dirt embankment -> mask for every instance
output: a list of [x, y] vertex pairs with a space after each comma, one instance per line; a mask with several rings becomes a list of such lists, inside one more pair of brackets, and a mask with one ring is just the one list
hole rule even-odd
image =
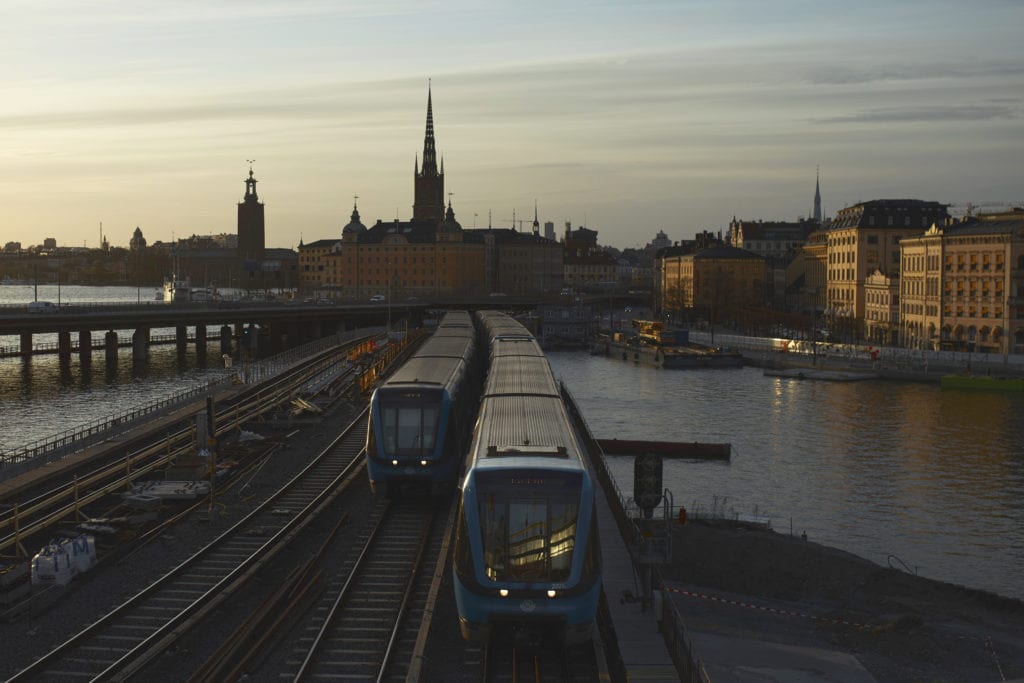
[[[757, 638], [766, 641], [840, 650], [855, 656], [880, 681], [995, 681], [1024, 677], [1024, 602], [883, 567], [846, 552], [801, 539], [737, 523], [697, 520], [675, 530], [673, 541], [673, 564], [662, 572], [670, 587], [676, 586], [675, 599], [690, 629]], [[712, 594], [734, 603], [697, 598], [694, 593]], [[737, 606], [737, 601], [762, 608]]]

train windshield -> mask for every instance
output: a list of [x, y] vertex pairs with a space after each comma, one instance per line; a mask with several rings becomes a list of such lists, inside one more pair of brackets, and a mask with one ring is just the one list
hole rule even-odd
[[433, 450], [437, 436], [439, 421], [441, 394], [433, 392], [416, 392], [414, 396], [406, 392], [381, 398], [381, 438], [386, 453], [390, 455], [418, 455], [428, 453]]
[[526, 582], [559, 582], [569, 580], [575, 544], [581, 480], [580, 473], [519, 471], [515, 472], [477, 473], [477, 486], [486, 574], [491, 581]]

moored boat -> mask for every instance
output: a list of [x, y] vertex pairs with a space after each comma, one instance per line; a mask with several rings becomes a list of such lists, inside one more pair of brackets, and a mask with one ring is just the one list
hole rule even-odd
[[619, 332], [606, 339], [601, 339], [591, 347], [591, 353], [620, 357], [624, 360], [666, 369], [728, 368], [738, 368], [744, 366], [744, 357], [738, 351], [696, 343], [689, 340], [687, 329], [666, 329], [661, 321], [634, 320], [631, 325], [639, 331], [634, 335]]

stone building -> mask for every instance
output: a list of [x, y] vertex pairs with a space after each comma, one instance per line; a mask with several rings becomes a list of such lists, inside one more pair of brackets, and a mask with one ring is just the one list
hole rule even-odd
[[827, 231], [827, 268], [826, 317], [863, 321], [865, 314], [865, 283], [868, 276], [877, 271], [896, 279], [900, 273], [900, 242], [905, 238], [919, 235], [934, 223], [943, 224], [948, 216], [946, 206], [936, 202], [908, 199], [865, 201], [839, 210]]
[[535, 215], [532, 235], [504, 229], [464, 229], [457, 220], [451, 201], [444, 205], [444, 164], [437, 157], [431, 94], [429, 90], [422, 162], [417, 158], [414, 167], [414, 197], [413, 214], [410, 220], [379, 221], [369, 229], [363, 225], [355, 206], [349, 223], [343, 228], [340, 240], [321, 240], [299, 247], [304, 287], [318, 287], [328, 296], [356, 300], [381, 295], [395, 299], [453, 299], [484, 296], [498, 292], [508, 295], [535, 295], [560, 289], [562, 285], [562, 250], [560, 244], [539, 235], [540, 225]]
[[899, 344], [908, 347], [996, 353], [1024, 353], [1024, 208], [1003, 213], [981, 215], [958, 223], [935, 224], [921, 235], [903, 241], [900, 289]]
[[726, 311], [762, 307], [765, 302], [765, 259], [755, 253], [734, 247], [721, 245], [691, 251], [688, 246], [670, 247], [659, 252], [659, 265], [656, 269], [660, 275], [658, 308], [664, 312], [685, 316], [691, 313], [721, 319]]

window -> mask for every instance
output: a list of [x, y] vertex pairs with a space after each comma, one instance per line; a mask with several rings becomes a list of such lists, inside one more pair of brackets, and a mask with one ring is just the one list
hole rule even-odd
[[878, 242], [878, 236], [876, 235], [869, 235], [867, 238], [867, 243], [870, 244], [877, 244]]

